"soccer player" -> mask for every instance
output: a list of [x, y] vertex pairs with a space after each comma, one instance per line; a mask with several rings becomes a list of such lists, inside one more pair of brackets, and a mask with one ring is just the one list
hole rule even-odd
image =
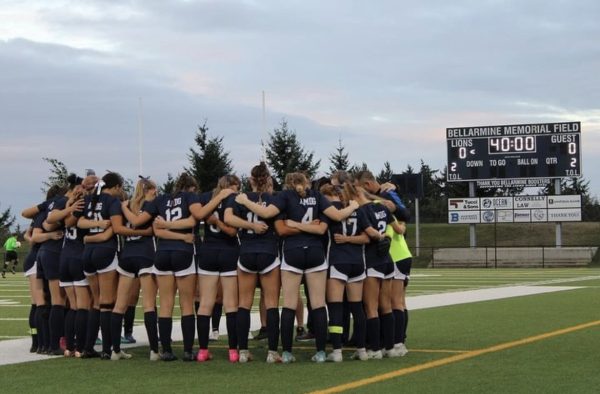
[[[242, 205], [235, 203], [231, 197], [227, 200], [234, 203], [225, 209], [225, 223], [238, 228], [238, 232], [241, 243], [239, 261], [237, 265], [239, 293], [239, 305], [237, 315], [237, 329], [240, 353], [239, 362], [243, 363], [253, 359], [248, 349], [248, 337], [250, 326], [250, 313], [254, 298], [257, 279], [260, 279], [261, 293], [266, 309], [266, 328], [268, 340], [268, 348], [267, 363], [276, 363], [281, 362], [281, 357], [278, 352], [279, 326], [280, 262], [278, 255], [278, 238], [274, 229], [274, 224], [272, 220], [264, 220]], [[250, 183], [253, 191], [247, 194], [247, 199], [264, 206], [269, 205], [273, 199], [272, 192], [272, 182], [270, 174], [265, 163], [261, 163], [251, 169]]]
[[283, 352], [281, 362], [288, 363], [295, 361], [292, 351], [294, 321], [300, 283], [304, 274], [309, 288], [314, 323], [316, 353], [311, 359], [316, 362], [326, 362], [327, 313], [325, 307], [325, 292], [327, 276], [327, 266], [321, 237], [327, 230], [327, 224], [323, 219], [323, 214], [334, 220], [344, 220], [359, 206], [354, 202], [350, 202], [349, 206], [340, 211], [334, 207], [318, 192], [310, 189], [310, 184], [303, 173], [291, 173], [286, 176], [286, 190], [280, 193], [271, 204], [266, 207], [251, 201], [245, 194], [239, 194], [235, 200], [265, 220], [280, 214], [284, 214], [286, 218], [286, 228], [276, 227], [279, 235], [284, 237], [281, 270], [281, 275], [284, 304], [281, 315], [281, 329]]
[[5, 254], [5, 258], [4, 265], [2, 273], [2, 277], [4, 278], [9, 265], [12, 263], [11, 273], [15, 274], [15, 270], [18, 263], [18, 257], [17, 250], [21, 245], [17, 238], [17, 233], [8, 237], [4, 244]]

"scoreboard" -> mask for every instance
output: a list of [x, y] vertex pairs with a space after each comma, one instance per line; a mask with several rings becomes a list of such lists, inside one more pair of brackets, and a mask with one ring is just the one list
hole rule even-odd
[[479, 181], [503, 179], [557, 178], [581, 176], [580, 122], [565, 122], [561, 123], [549, 123], [449, 128], [446, 129], [448, 161], [447, 170], [447, 182], [469, 181]]

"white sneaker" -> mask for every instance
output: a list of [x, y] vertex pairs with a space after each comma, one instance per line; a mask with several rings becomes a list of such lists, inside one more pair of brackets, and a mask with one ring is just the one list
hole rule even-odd
[[119, 353], [112, 351], [111, 358], [112, 361], [117, 361], [121, 359], [128, 359], [132, 358], [132, 355], [124, 352], [122, 349]]
[[362, 348], [356, 350], [351, 357], [354, 361], [355, 360], [365, 361], [369, 359], [369, 356], [367, 352], [364, 348]]
[[218, 330], [212, 330], [209, 336], [209, 341], [218, 341], [220, 336]]
[[343, 360], [343, 356], [341, 350], [342, 349], [338, 350], [332, 350], [334, 351], [328, 354], [326, 359], [327, 361], [336, 362], [342, 362]]
[[160, 359], [160, 354], [151, 350], [150, 353], [149, 360], [152, 361], [159, 361]]
[[367, 353], [369, 359], [381, 359], [383, 358], [383, 354], [381, 350], [376, 351], [368, 350]]
[[405, 356], [408, 352], [408, 350], [405, 345], [404, 343], [398, 343], [394, 345], [394, 349], [398, 352], [399, 356], [401, 357]]
[[268, 351], [268, 353], [266, 361], [268, 363], [280, 363], [282, 362], [282, 358], [277, 351]]
[[253, 360], [252, 354], [248, 351], [250, 350], [240, 350], [239, 353], [239, 358], [238, 362], [241, 363], [246, 363]]
[[394, 358], [401, 357], [399, 350], [395, 348], [393, 348], [388, 350], [384, 348], [383, 353], [382, 351], [384, 357], [390, 358]]

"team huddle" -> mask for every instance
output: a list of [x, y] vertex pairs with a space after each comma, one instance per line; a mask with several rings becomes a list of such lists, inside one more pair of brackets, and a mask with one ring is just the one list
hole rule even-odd
[[[225, 310], [229, 362], [252, 361], [248, 341], [255, 290], [260, 287], [261, 310], [268, 344], [267, 363], [294, 363], [293, 335], [300, 288], [304, 283], [315, 346], [314, 362], [343, 361], [342, 344], [357, 348], [351, 358], [361, 360], [404, 356], [407, 352], [405, 344], [408, 315], [405, 300], [412, 258], [404, 237], [409, 213], [390, 184], [380, 185], [368, 170], [351, 176], [341, 171], [313, 186], [303, 173], [288, 173], [282, 191], [273, 192], [273, 181], [265, 164], [261, 163], [251, 169], [250, 192], [240, 193], [241, 182], [234, 174], [221, 177], [213, 191], [200, 193], [196, 180], [187, 173], [180, 174], [171, 193], [159, 194], [155, 182], [140, 176], [132, 196], [125, 196], [122, 176], [111, 171], [100, 179], [92, 174], [83, 179], [71, 174], [68, 187], [51, 186], [43, 203], [24, 210], [22, 215], [33, 220], [25, 238], [32, 244], [23, 269], [29, 280], [32, 299], [29, 322], [32, 332], [32, 352], [78, 357], [118, 360], [132, 357], [121, 349], [123, 320], [141, 288], [144, 322], [150, 347], [149, 360], [176, 361], [171, 342], [175, 300], [179, 298], [184, 361], [206, 362], [212, 358], [209, 348], [211, 318], [218, 303]], [[102, 352], [93, 349], [101, 332]], [[326, 354], [328, 339], [333, 350]], [[63, 336], [66, 342], [62, 351], [60, 343]], [[197, 333], [199, 347], [194, 350]]]

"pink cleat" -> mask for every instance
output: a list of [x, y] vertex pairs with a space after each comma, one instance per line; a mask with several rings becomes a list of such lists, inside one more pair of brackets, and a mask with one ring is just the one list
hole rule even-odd
[[212, 354], [207, 350], [209, 349], [200, 349], [198, 353], [197, 354], [196, 360], [199, 362], [203, 362], [208, 361], [212, 359]]
[[233, 363], [235, 363], [239, 361], [239, 354], [237, 349], [229, 349], [229, 361]]

